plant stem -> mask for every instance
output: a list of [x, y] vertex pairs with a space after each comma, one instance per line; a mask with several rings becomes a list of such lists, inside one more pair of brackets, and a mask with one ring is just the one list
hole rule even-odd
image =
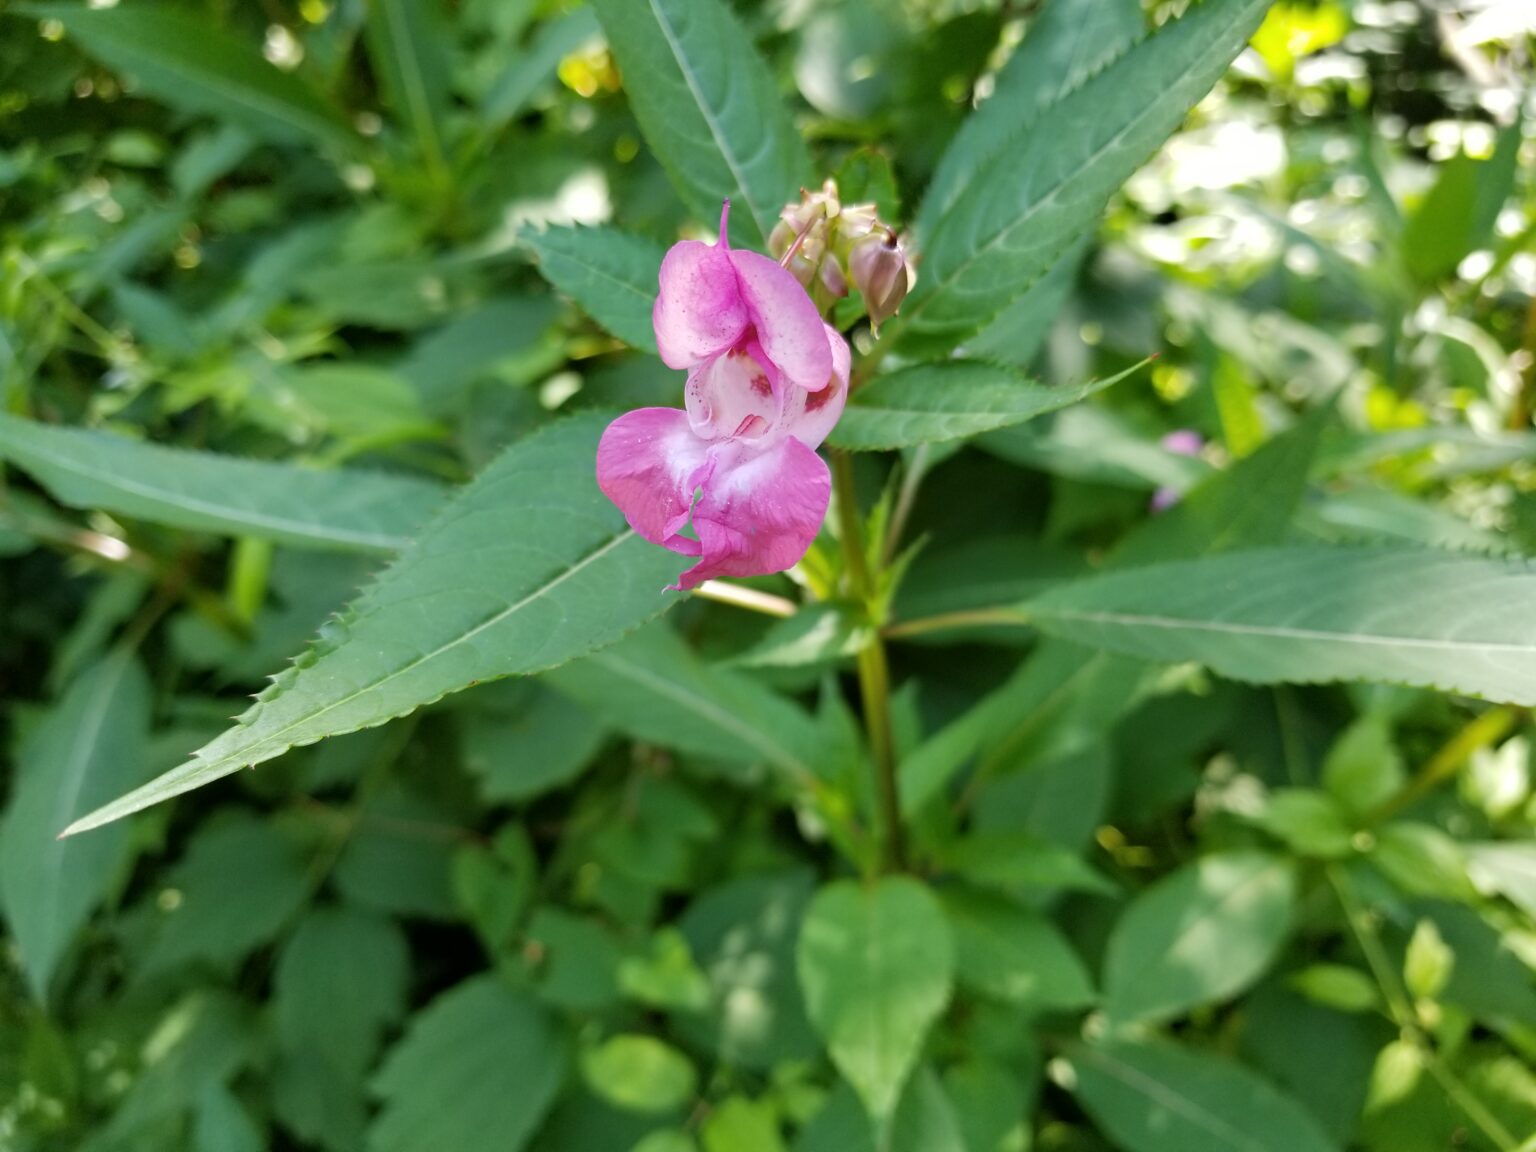
[[[894, 745], [889, 708], [890, 685], [887, 658], [876, 618], [869, 640], [858, 655], [857, 662], [865, 724], [872, 755], [878, 819], [879, 869], [883, 874], [904, 869], [904, 850]], [[845, 452], [833, 451], [831, 460], [842, 548], [851, 591], [871, 616], [878, 617], [877, 586], [870, 570], [853, 483], [851, 459]]]
[[1373, 826], [1395, 815], [1414, 804], [1454, 777], [1458, 771], [1478, 750], [1495, 744], [1514, 728], [1523, 710], [1508, 706], [1497, 706], [1481, 713], [1456, 733], [1427, 761], [1404, 787], [1365, 815], [1364, 825]]
[[799, 609], [794, 601], [769, 593], [719, 580], [706, 580], [693, 590], [693, 595], [779, 618], [793, 617]]
[[1502, 1152], [1523, 1152], [1508, 1131], [1436, 1052], [1429, 1037], [1424, 1035], [1406, 989], [1398, 978], [1377, 936], [1368, 911], [1360, 901], [1343, 869], [1336, 865], [1328, 865], [1326, 874], [1386, 1003], [1388, 1013], [1403, 1034], [1420, 1052], [1429, 1071], [1472, 1123]]

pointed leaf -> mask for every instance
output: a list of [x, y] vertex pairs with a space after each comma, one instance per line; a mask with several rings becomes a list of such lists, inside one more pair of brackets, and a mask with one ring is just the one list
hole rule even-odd
[[482, 680], [545, 670], [609, 643], [671, 604], [661, 590], [681, 569], [680, 559], [638, 538], [598, 490], [592, 472], [596, 441], [607, 420], [599, 414], [585, 414], [555, 424], [514, 445], [455, 498], [418, 538], [289, 669], [280, 675], [236, 725], [180, 767], [71, 826], [71, 833], [98, 826], [304, 744], [385, 722]]
[[982, 327], [1050, 269], [1059, 255], [1095, 223], [1112, 194], [1146, 161], [1221, 76], [1260, 22], [1270, 0], [1204, 0], [1123, 55], [1064, 98], [979, 169], [926, 241], [921, 274], [902, 319], [902, 339], [912, 350], [942, 352]]
[[1107, 574], [1051, 590], [1025, 606], [1033, 623], [1044, 631], [1098, 647], [1164, 662], [1200, 661], [1225, 676], [1257, 682], [1385, 681], [1459, 692], [1522, 705], [1536, 704], [1536, 615], [1517, 607], [1536, 603], [1536, 571], [1528, 562], [1424, 551], [1302, 548], [1234, 553]]
[[781, 102], [775, 80], [723, 0], [596, 0], [594, 5], [625, 78], [626, 93], [648, 143], [668, 173], [686, 206], [702, 221], [714, 222], [724, 198], [733, 200], [732, 235], [743, 245], [762, 249], [780, 211], [808, 178], [810, 163], [800, 136]]
[[1301, 1104], [1237, 1062], [1167, 1044], [1114, 1044], [1084, 1045], [1073, 1043], [1067, 1051], [1075, 1074], [1074, 1092], [1105, 1133], [1128, 1152], [1338, 1152], [1338, 1147]]
[[0, 414], [0, 458], [27, 472], [63, 504], [195, 531], [262, 538], [299, 547], [352, 551], [387, 552], [402, 549], [444, 502], [442, 486], [417, 478], [357, 470], [316, 471], [278, 463], [172, 448], [93, 431], [48, 426]]
[[178, 108], [212, 114], [237, 123], [267, 140], [288, 141], [305, 138], [349, 152], [361, 142], [336, 109], [296, 74], [284, 72], [264, 59], [258, 45], [217, 26], [208, 15], [161, 3], [135, 3], [100, 7], [72, 4], [35, 4], [12, 8], [14, 14], [59, 21], [71, 39], [110, 68], [132, 77], [143, 92]]
[[520, 1152], [547, 1112], [564, 1078], [569, 1046], [565, 1033], [531, 997], [490, 974], [466, 981], [440, 996], [412, 1019], [402, 1040], [390, 1051], [373, 1085], [385, 1104], [369, 1133], [370, 1152], [420, 1152], [424, 1149], [452, 1149], [456, 1152]]
[[956, 361], [918, 366], [875, 379], [855, 392], [829, 439], [833, 445], [850, 450], [887, 450], [968, 437], [1017, 424], [1077, 402], [1116, 383], [1138, 369], [1141, 364], [1104, 380], [1066, 387], [1047, 387], [1025, 378], [1009, 368], [977, 361]]
[[419, 152], [431, 168], [440, 169], [445, 161], [445, 123], [450, 103], [448, 62], [444, 50], [444, 32], [436, 10], [437, 0], [368, 0], [366, 28], [370, 62], [382, 85], [389, 106], [415, 139]]
[[649, 239], [606, 228], [556, 227], [541, 232], [525, 230], [520, 240], [538, 256], [540, 270], [546, 279], [607, 329], [633, 347], [653, 354], [657, 351], [651, 314], [658, 291], [658, 273], [664, 250]]
[[1103, 971], [1108, 1015], [1117, 1023], [1166, 1019], [1192, 1007], [1228, 997], [1252, 983], [1270, 965], [1288, 933], [1296, 876], [1285, 859], [1256, 851], [1234, 851], [1205, 856], [1166, 877], [1140, 894], [1118, 919], [1108, 943]]
[[798, 947], [798, 968], [809, 1017], [826, 1042], [833, 1062], [857, 1092], [878, 1129], [884, 1129], [890, 1122], [932, 1024], [949, 1002], [954, 964], [954, 948], [943, 910], [925, 885], [906, 877], [889, 877], [869, 885], [840, 880], [821, 889], [805, 915]]
[[38, 999], [45, 1000], [50, 980], [65, 949], [101, 897], [113, 886], [128, 843], [126, 828], [83, 842], [55, 840], [57, 830], [62, 824], [132, 786], [142, 775], [142, 755], [149, 728], [150, 683], [138, 660], [129, 652], [117, 651], [84, 672], [49, 710], [21, 752], [13, 796], [0, 825], [0, 900], [24, 970]]

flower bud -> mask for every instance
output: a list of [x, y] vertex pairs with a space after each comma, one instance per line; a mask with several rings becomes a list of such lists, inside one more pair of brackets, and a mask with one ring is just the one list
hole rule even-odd
[[878, 333], [879, 325], [896, 314], [909, 288], [909, 270], [905, 254], [895, 233], [886, 229], [871, 232], [853, 244], [848, 260], [851, 279], [862, 295], [873, 328]]

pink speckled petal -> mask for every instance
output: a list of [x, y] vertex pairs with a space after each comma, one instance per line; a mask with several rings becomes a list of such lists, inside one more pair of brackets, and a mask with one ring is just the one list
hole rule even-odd
[[602, 491], [624, 514], [631, 527], [644, 538], [684, 555], [700, 555], [700, 543], [679, 534], [689, 519], [695, 491], [706, 482], [711, 472], [710, 442], [695, 435], [683, 410], [668, 408], [646, 408], [629, 412], [612, 422], [601, 437], [596, 460], [597, 480]]
[[747, 315], [763, 351], [782, 375], [783, 382], [813, 391], [826, 387], [833, 371], [832, 356], [823, 332], [823, 322], [817, 308], [798, 279], [771, 259], [756, 252], [733, 250], [727, 254], [736, 272]]
[[692, 369], [735, 346], [751, 322], [730, 253], [723, 248], [696, 241], [683, 241], [673, 246], [664, 257], [659, 274], [660, 291], [653, 309], [653, 323], [661, 360], [674, 369]]
[[681, 575], [677, 588], [686, 591], [709, 579], [725, 576], [745, 577], [784, 571], [798, 562], [818, 535], [830, 498], [830, 474], [826, 465], [811, 449], [789, 436], [772, 445], [763, 448], [737, 440], [721, 441], [711, 452], [715, 463], [694, 511], [693, 525], [702, 549], [700, 561]]
[[694, 432], [707, 438], [741, 437], [753, 439], [778, 431], [780, 422], [779, 405], [771, 380], [775, 374], [770, 365], [763, 364], [747, 350], [736, 350], [716, 358], [690, 372], [685, 389], [686, 407]]
[[782, 431], [814, 450], [826, 439], [842, 414], [847, 398], [851, 361], [850, 349], [844, 339], [831, 325], [825, 325], [825, 333], [834, 366], [828, 387], [810, 393], [802, 389], [788, 389], [780, 425]]

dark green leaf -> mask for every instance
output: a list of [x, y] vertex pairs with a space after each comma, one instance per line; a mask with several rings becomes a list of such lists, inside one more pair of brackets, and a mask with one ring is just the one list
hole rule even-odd
[[529, 230], [521, 233], [521, 242], [537, 255], [541, 272], [550, 283], [570, 297], [609, 331], [636, 348], [653, 354], [657, 351], [651, 316], [658, 289], [658, 273], [664, 253], [661, 247], [648, 239], [606, 228], [550, 227], [541, 232]]

